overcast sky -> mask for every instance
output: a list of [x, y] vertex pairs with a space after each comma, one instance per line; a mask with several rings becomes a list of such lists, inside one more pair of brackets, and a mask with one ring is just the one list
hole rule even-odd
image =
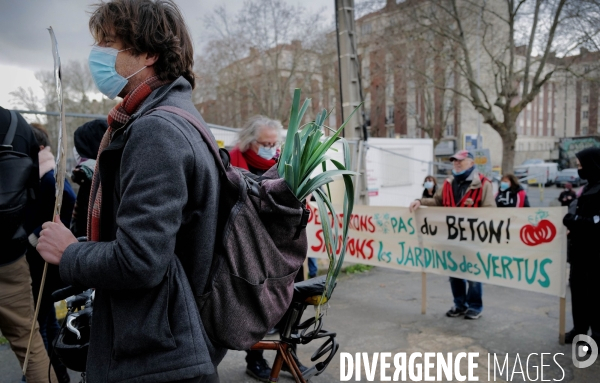
[[[21, 86], [25, 88], [30, 87], [38, 92], [39, 84], [33, 75], [36, 70], [53, 70], [53, 62], [49, 35], [46, 28], [52, 25], [57, 38], [61, 60], [65, 63], [71, 60], [83, 60], [87, 59], [92, 41], [87, 25], [89, 17], [90, 5], [99, 2], [96, 0], [0, 0], [0, 106], [11, 107], [9, 93]], [[180, 7], [193, 37], [196, 47], [201, 45], [203, 36], [206, 32], [202, 18], [213, 11], [218, 5], [224, 5], [229, 13], [234, 13], [241, 8], [244, 0], [175, 0]], [[332, 19], [334, 14], [334, 0], [303, 0], [302, 4], [309, 12], [324, 9], [323, 17]], [[299, 4], [294, 0], [285, 0], [292, 4]]]

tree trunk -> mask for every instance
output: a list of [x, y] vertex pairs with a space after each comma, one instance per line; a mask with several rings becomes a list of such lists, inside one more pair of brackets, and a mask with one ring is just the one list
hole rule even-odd
[[515, 127], [515, 123], [510, 121], [505, 123], [505, 128], [504, 132], [499, 132], [502, 139], [503, 145], [502, 170], [502, 174], [513, 173], [514, 169], [515, 144], [517, 137], [517, 135]]

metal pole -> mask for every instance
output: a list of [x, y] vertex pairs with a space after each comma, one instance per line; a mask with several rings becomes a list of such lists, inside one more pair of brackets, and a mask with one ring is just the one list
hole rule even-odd
[[[343, 118], [348, 118], [352, 112], [361, 102], [359, 84], [359, 69], [358, 56], [356, 50], [356, 38], [354, 18], [354, 0], [336, 0], [336, 6], [337, 32], [340, 90], [340, 99], [342, 102], [342, 109], [341, 114]], [[348, 138], [356, 138], [367, 139], [362, 136], [362, 132], [359, 113], [355, 113], [344, 130], [344, 136]]]
[[[362, 101], [361, 92], [360, 70], [359, 66], [356, 41], [354, 9], [354, 0], [335, 0], [336, 14], [336, 25], [338, 52], [340, 100], [342, 108], [340, 112], [342, 117], [347, 119], [355, 108], [359, 106]], [[368, 198], [366, 168], [366, 157], [367, 147], [359, 146], [353, 148], [353, 157], [356, 158], [355, 169], [362, 174], [354, 179], [358, 185], [357, 204], [368, 205]], [[367, 140], [366, 130], [361, 122], [360, 113], [354, 113], [350, 119], [344, 130], [344, 137], [351, 139]]]
[[[480, 26], [483, 15], [483, 10], [485, 6], [486, 1], [484, 0], [481, 10], [480, 18], [478, 18], [477, 23], [477, 30], [480, 37], [479, 44], [477, 44], [477, 82], [480, 86], [480, 72], [481, 68], [480, 57], [481, 56], [480, 52], [481, 48], [480, 47], [483, 43], [482, 39]], [[477, 150], [482, 149], [481, 125], [481, 116], [479, 112], [477, 112]]]
[[564, 131], [563, 138], [566, 138], [567, 136], [567, 100], [568, 92], [567, 94], [568, 82], [568, 76], [565, 72], [565, 93], [564, 98], [565, 96], [564, 103]]

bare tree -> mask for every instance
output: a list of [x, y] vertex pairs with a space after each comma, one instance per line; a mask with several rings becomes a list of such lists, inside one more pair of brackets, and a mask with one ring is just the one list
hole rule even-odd
[[[450, 63], [457, 66], [465, 88], [455, 87], [452, 91], [469, 101], [486, 123], [499, 133], [503, 143], [503, 153], [502, 168], [508, 171], [513, 168], [515, 143], [517, 137], [516, 122], [519, 115], [557, 71], [566, 69], [555, 57], [555, 51], [566, 56], [582, 45], [590, 43], [597, 35], [597, 30], [574, 28], [581, 20], [583, 3], [589, 5], [593, 1], [541, 0], [506, 0], [502, 1], [466, 0], [427, 0], [413, 7], [413, 17], [420, 25], [455, 48], [448, 57]], [[477, 69], [476, 61], [480, 59], [481, 75]]]
[[[116, 101], [108, 99], [104, 96], [99, 95], [91, 76], [87, 63], [83, 61], [70, 61], [62, 66], [63, 94], [64, 107], [66, 112], [75, 113], [107, 115], [110, 110], [116, 105]], [[11, 104], [30, 110], [53, 112], [58, 112], [58, 106], [54, 74], [52, 70], [35, 72], [35, 76], [39, 83], [44, 95], [41, 99], [36, 96], [32, 89], [27, 90], [20, 88], [11, 93]], [[86, 118], [67, 118], [68, 146], [72, 149], [74, 131], [81, 125], [90, 120]], [[58, 133], [58, 117], [48, 116], [46, 120], [46, 129], [53, 147], [57, 141]], [[44, 120], [36, 115], [37, 122]]]
[[[20, 109], [31, 110], [42, 110], [42, 100], [39, 98], [31, 87], [29, 87], [26, 89], [22, 87], [18, 87], [17, 90], [10, 92], [9, 94], [11, 97], [10, 101], [13, 107]], [[42, 123], [43, 119], [40, 115], [35, 115], [35, 122]]]
[[205, 18], [207, 29], [213, 32], [203, 50], [201, 58], [197, 60], [196, 70], [203, 81], [197, 94], [197, 100], [210, 100], [216, 96], [220, 119], [217, 123], [232, 126], [238, 126], [251, 114], [260, 113], [286, 122], [291, 101], [291, 91], [296, 87], [303, 88], [305, 96], [316, 88], [320, 88], [320, 62], [317, 52], [312, 49], [322, 29], [319, 14], [309, 15], [302, 7], [289, 4], [281, 0], [252, 0], [245, 3], [242, 9], [234, 16], [229, 15], [222, 6]]

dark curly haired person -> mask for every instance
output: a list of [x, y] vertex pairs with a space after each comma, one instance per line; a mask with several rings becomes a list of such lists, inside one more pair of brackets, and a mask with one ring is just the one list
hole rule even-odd
[[89, 56], [90, 71], [98, 89], [109, 98], [123, 98], [108, 115], [108, 127], [101, 141], [91, 187], [86, 242], [78, 243], [72, 233], [59, 220], [44, 223], [36, 250], [50, 263], [58, 264], [61, 277], [66, 283], [96, 289], [87, 363], [87, 380], [91, 382], [218, 382], [217, 366], [225, 354], [225, 350], [215, 346], [206, 335], [198, 313], [197, 300], [203, 292], [207, 282], [215, 244], [220, 183], [218, 170], [206, 144], [194, 126], [176, 114], [160, 110], [149, 113], [154, 107], [167, 106], [180, 108], [203, 121], [193, 104], [191, 96], [194, 85], [192, 41], [180, 11], [174, 2], [169, 0], [114, 0], [97, 5], [90, 18], [89, 27], [95, 41]]

